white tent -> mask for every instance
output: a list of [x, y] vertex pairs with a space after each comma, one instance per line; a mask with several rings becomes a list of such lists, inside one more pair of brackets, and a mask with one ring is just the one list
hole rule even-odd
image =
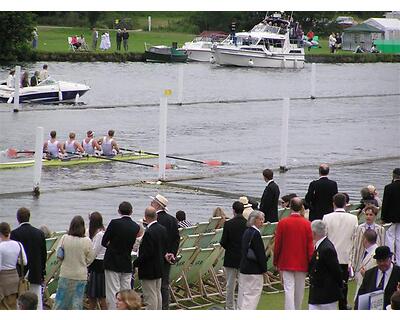
[[384, 39], [387, 40], [400, 40], [400, 20], [398, 19], [375, 18], [374, 18], [367, 19], [364, 23], [374, 27], [383, 31], [384, 31]]

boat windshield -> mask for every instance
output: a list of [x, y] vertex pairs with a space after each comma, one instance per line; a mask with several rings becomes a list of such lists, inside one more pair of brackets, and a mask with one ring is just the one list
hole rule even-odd
[[52, 78], [48, 78], [38, 84], [38, 86], [44, 86], [53, 85], [57, 83], [57, 81]]

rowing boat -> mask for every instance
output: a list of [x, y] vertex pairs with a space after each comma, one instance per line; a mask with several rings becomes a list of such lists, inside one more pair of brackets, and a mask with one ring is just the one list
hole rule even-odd
[[[114, 160], [116, 161], [120, 160], [127, 161], [141, 160], [142, 159], [156, 158], [157, 156], [145, 154], [146, 153], [138, 153], [127, 153], [119, 154], [113, 157], [109, 157], [101, 156], [101, 158], [96, 156], [71, 157], [63, 159], [54, 159], [50, 160], [44, 159], [42, 161], [43, 166], [55, 167], [60, 166], [84, 165], [87, 164], [95, 164], [109, 162]], [[4, 169], [8, 169], [21, 168], [33, 166], [35, 162], [33, 158], [28, 160], [0, 163], [0, 170]]]

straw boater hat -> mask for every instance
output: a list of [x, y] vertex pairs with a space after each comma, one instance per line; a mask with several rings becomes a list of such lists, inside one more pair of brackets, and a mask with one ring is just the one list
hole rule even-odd
[[154, 197], [149, 197], [152, 199], [162, 206], [165, 210], [166, 209], [168, 204], [168, 200], [163, 196], [159, 194], [158, 194]]
[[239, 198], [239, 200], [244, 206], [243, 217], [247, 219], [253, 210], [252, 206], [249, 202], [247, 197], [245, 196], [243, 196]]

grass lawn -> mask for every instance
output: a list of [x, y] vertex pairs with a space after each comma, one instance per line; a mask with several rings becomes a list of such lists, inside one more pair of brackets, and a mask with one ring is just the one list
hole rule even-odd
[[[328, 43], [328, 39], [326, 39], [320, 38], [319, 45], [322, 47], [320, 48], [311, 48], [309, 52], [307, 48], [304, 49], [306, 55], [309, 54], [324, 54], [331, 55]], [[337, 50], [335, 54], [338, 55], [351, 55], [355, 54], [351, 51]]]
[[[69, 36], [83, 34], [90, 49], [91, 47], [92, 38], [91, 35], [91, 30], [83, 28], [52, 27], [38, 26], [39, 40], [38, 50], [44, 52], [69, 52], [69, 46], [67, 40]], [[129, 52], [144, 53], [144, 44], [145, 42], [152, 45], [161, 45], [159, 44], [169, 45], [173, 42], [178, 42], [178, 46], [182, 46], [185, 42], [190, 41], [196, 36], [192, 34], [163, 32], [154, 32], [137, 31], [133, 32], [130, 32], [129, 45]], [[116, 30], [107, 30], [109, 33], [110, 33], [111, 47], [108, 53], [116, 51]], [[104, 30], [99, 30], [99, 38], [97, 46], [99, 47], [101, 34]], [[97, 51], [100, 52], [99, 48]]]

